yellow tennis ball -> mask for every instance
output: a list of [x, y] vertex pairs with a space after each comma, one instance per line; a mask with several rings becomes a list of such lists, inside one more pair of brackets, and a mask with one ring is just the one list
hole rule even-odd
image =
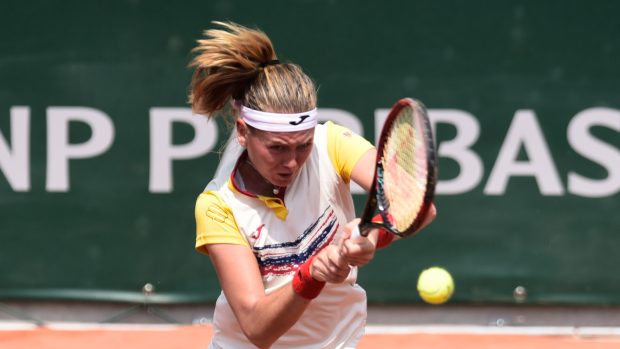
[[417, 289], [420, 296], [425, 302], [432, 304], [442, 304], [449, 300], [453, 293], [454, 289], [454, 282], [452, 277], [449, 272], [442, 268], [438, 267], [432, 267], [424, 270], [419, 276], [417, 285]]

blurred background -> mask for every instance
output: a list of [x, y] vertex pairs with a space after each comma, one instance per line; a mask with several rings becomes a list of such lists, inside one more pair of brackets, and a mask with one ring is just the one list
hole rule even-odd
[[[225, 124], [191, 114], [187, 99], [193, 46], [214, 20], [231, 21], [261, 29], [269, 35], [281, 60], [299, 64], [317, 83], [321, 118], [335, 120], [374, 141], [386, 111], [401, 97], [416, 97], [427, 105], [435, 130], [440, 169], [436, 203], [439, 212], [436, 222], [422, 233], [378, 253], [373, 263], [362, 270], [358, 281], [366, 288], [371, 306], [421, 305], [415, 286], [420, 271], [436, 264], [449, 270], [457, 283], [454, 297], [443, 309], [492, 306], [612, 308], [620, 303], [620, 155], [620, 3], [613, 1], [392, 1], [370, 2], [326, 0], [268, 1], [73, 1], [5, 1], [0, 2], [0, 304], [65, 304], [141, 303], [147, 299], [154, 304], [192, 308], [212, 305], [220, 290], [208, 258], [195, 252], [194, 202], [217, 168], [220, 149], [230, 134]], [[358, 211], [365, 200], [364, 195], [355, 194]]]

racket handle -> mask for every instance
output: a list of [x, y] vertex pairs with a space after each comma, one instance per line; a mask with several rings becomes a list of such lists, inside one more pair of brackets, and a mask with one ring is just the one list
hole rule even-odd
[[351, 234], [351, 239], [354, 239], [358, 238], [362, 236], [360, 229], [358, 225], [356, 225]]

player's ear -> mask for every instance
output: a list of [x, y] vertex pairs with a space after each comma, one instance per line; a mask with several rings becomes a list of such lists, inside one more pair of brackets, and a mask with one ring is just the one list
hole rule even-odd
[[246, 147], [247, 139], [247, 135], [249, 131], [247, 126], [243, 120], [241, 119], [237, 119], [236, 121], [236, 125], [237, 135], [238, 141], [241, 146]]

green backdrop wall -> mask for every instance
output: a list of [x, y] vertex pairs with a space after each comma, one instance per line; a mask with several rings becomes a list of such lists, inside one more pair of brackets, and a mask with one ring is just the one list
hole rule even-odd
[[[186, 99], [191, 72], [187, 67], [195, 41], [213, 20], [229, 20], [263, 29], [272, 38], [281, 59], [300, 64], [317, 81], [322, 116], [342, 120], [373, 140], [381, 114], [399, 98], [407, 96], [424, 100], [434, 121], [440, 155], [440, 180], [436, 202], [439, 212], [436, 222], [420, 235], [379, 252], [372, 264], [362, 270], [360, 278], [372, 302], [420, 302], [414, 290], [418, 273], [427, 266], [440, 265], [451, 271], [456, 281], [455, 303], [512, 303], [516, 285], [528, 289], [527, 302], [535, 304], [620, 304], [620, 194], [620, 20], [620, 3], [613, 1], [380, 1], [135, 1], [27, 1], [0, 2], [0, 299], [141, 300], [141, 287], [147, 282], [156, 286], [155, 300], [162, 302], [210, 302], [220, 291], [208, 258], [194, 251], [194, 200], [216, 169], [219, 147], [227, 137], [226, 128], [189, 115]], [[358, 209], [365, 197], [356, 194]]]

